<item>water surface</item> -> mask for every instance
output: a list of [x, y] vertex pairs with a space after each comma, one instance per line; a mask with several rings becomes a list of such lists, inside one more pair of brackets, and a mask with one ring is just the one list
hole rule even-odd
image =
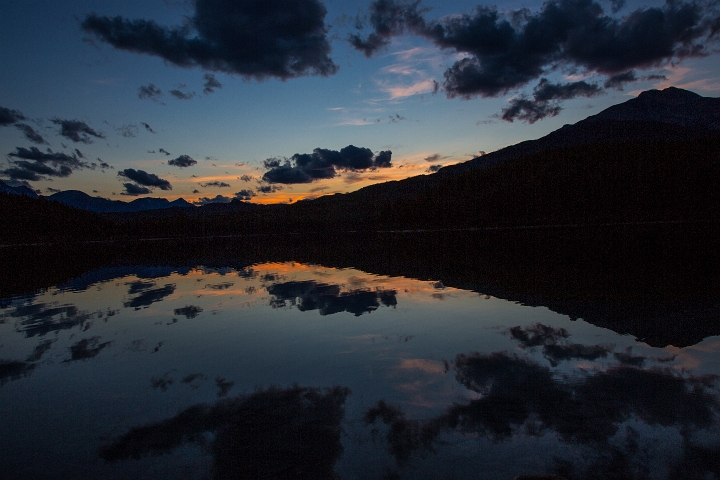
[[1, 300], [0, 310], [0, 470], [9, 478], [330, 478], [511, 478], [523, 474], [559, 473], [569, 478], [717, 478], [720, 473], [720, 399], [716, 374], [720, 375], [720, 336], [707, 336], [692, 344], [651, 344], [550, 309], [446, 285], [440, 277], [418, 279], [308, 263], [278, 262], [220, 266], [196, 263], [183, 266], [126, 266], [96, 269], [49, 288]]

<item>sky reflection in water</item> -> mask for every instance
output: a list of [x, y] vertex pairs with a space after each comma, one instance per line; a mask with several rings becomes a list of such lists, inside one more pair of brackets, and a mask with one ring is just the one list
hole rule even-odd
[[269, 263], [238, 269], [127, 267], [95, 271], [40, 294], [2, 300], [0, 315], [0, 441], [2, 470], [17, 478], [257, 478], [332, 478], [335, 472], [343, 478], [511, 478], [520, 474], [559, 473], [568, 478], [699, 478], [720, 473], [720, 435], [717, 375], [720, 371], [720, 340], [713, 336], [694, 346], [657, 348], [555, 313], [445, 286], [438, 282], [372, 275], [356, 270], [290, 263]]

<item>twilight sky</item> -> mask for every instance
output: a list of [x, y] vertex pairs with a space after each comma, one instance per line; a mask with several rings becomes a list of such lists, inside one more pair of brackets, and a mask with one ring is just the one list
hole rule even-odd
[[238, 198], [264, 203], [293, 201], [322, 194], [351, 191], [372, 183], [416, 175], [521, 141], [540, 137], [568, 123], [573, 123], [649, 88], [682, 87], [706, 96], [720, 95], [720, 64], [717, 52], [720, 35], [720, 6], [715, 2], [677, 0], [670, 3], [615, 0], [504, 1], [493, 5], [464, 0], [409, 2], [390, 0], [355, 2], [344, 0], [4, 0], [0, 5], [0, 154], [0, 179], [13, 184], [24, 182], [44, 194], [76, 188], [92, 195], [128, 201], [143, 195], [200, 202]]

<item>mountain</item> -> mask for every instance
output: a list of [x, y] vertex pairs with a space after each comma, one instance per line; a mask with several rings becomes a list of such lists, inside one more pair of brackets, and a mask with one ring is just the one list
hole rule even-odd
[[23, 195], [28, 196], [34, 198], [38, 198], [38, 195], [31, 189], [23, 185], [18, 186], [14, 187], [0, 180], [0, 192], [9, 194], [14, 195]]
[[703, 97], [695, 93], [675, 87], [670, 87], [663, 90], [651, 90], [640, 93], [637, 97], [610, 107], [573, 125], [567, 125], [539, 139], [522, 142], [459, 164], [444, 167], [437, 173], [441, 176], [447, 176], [477, 168], [481, 168], [535, 153], [548, 150], [583, 145], [624, 141], [629, 142], [663, 140], [686, 140], [694, 138], [706, 138], [720, 133], [720, 98]]
[[188, 208], [194, 206], [181, 198], [171, 202], [164, 198], [139, 198], [130, 202], [125, 202], [117, 200], [111, 200], [100, 197], [93, 197], [83, 192], [75, 190], [68, 190], [49, 195], [48, 199], [81, 209], [99, 213], [127, 213], [159, 209], [166, 209], [174, 207]]

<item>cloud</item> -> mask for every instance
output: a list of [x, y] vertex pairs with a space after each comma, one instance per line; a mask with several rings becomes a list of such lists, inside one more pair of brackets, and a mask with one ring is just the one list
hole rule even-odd
[[256, 191], [263, 194], [274, 193], [283, 190], [283, 186], [273, 185], [262, 185], [257, 187]]
[[73, 328], [82, 325], [88, 320], [92, 318], [92, 314], [81, 311], [74, 305], [70, 304], [59, 305], [56, 303], [26, 303], [17, 306], [17, 307], [4, 315], [11, 317], [18, 318], [17, 328], [18, 332], [24, 332], [27, 337], [42, 336], [50, 333]]
[[532, 348], [542, 346], [543, 355], [554, 367], [562, 361], [582, 359], [591, 361], [607, 357], [612, 348], [608, 346], [572, 344], [567, 341], [569, 334], [564, 328], [556, 328], [537, 323], [537, 324], [522, 328], [518, 326], [510, 328], [508, 332], [512, 338], [520, 343], [521, 348]]
[[[280, 478], [297, 477], [296, 472], [302, 472], [302, 478], [323, 479], [337, 478], [335, 467], [343, 451], [343, 420], [345, 412], [344, 404], [351, 390], [337, 386], [330, 388], [309, 388], [296, 385], [285, 389], [278, 388], [258, 389], [252, 394], [223, 399], [212, 405], [196, 404], [168, 419], [131, 428], [127, 433], [112, 439], [100, 448], [99, 455], [106, 463], [152, 455], [163, 455], [187, 445], [202, 445], [211, 453], [213, 478], [223, 479], [236, 478]], [[224, 396], [232, 383], [221, 377], [215, 378], [219, 396]], [[201, 374], [185, 377], [189, 383], [196, 378], [207, 378]]]
[[441, 169], [442, 167], [442, 165], [432, 165], [428, 167], [426, 171], [428, 173], [435, 173]]
[[167, 156], [170, 156], [171, 154], [171, 153], [167, 151], [163, 148], [159, 148], [158, 152], [163, 153]]
[[609, 77], [604, 83], [604, 88], [608, 89], [610, 88], [622, 91], [623, 89], [623, 84], [640, 81], [655, 80], [667, 80], [667, 77], [663, 75], [651, 75], [640, 77], [639, 78], [634, 70], [629, 70], [629, 71], [620, 73]]
[[140, 86], [138, 89], [138, 98], [143, 99], [150, 99], [154, 101], [158, 101], [158, 98], [162, 96], [162, 91], [153, 84], [151, 83], [146, 86]]
[[[191, 319], [197, 317], [203, 310], [200, 306], [188, 305], [182, 308], [174, 309], [174, 315], [184, 315], [187, 319]], [[190, 382], [185, 382], [188, 383]]]
[[159, 178], [157, 175], [148, 173], [142, 170], [137, 170], [130, 168], [118, 172], [118, 176], [127, 178], [135, 182], [140, 185], [150, 187], [157, 187], [163, 190], [171, 190], [172, 188], [171, 184], [166, 180]]
[[257, 195], [254, 191], [247, 189], [243, 189], [236, 193], [235, 197], [240, 200], [247, 201], [251, 200], [251, 198], [256, 196]]
[[44, 138], [38, 133], [29, 125], [20, 123], [16, 123], [15, 127], [22, 131], [26, 138], [32, 142], [38, 144], [47, 144]]
[[339, 69], [329, 56], [330, 50], [324, 19], [327, 12], [320, 0], [195, 0], [193, 14], [184, 26], [164, 27], [151, 20], [131, 20], [118, 16], [112, 18], [91, 13], [84, 18], [81, 25], [85, 31], [119, 49], [157, 56], [172, 64], [183, 67], [197, 66], [210, 71], [220, 71], [260, 80], [272, 77], [284, 80], [307, 75], [332, 75]]
[[214, 198], [202, 197], [197, 200], [198, 201], [192, 202], [196, 205], [205, 205], [215, 203], [230, 203], [233, 199], [233, 198], [221, 195], [217, 195]]
[[264, 167], [270, 169], [261, 177], [265, 182], [274, 183], [292, 184], [301, 183], [309, 183], [315, 180], [336, 177], [336, 168], [340, 170], [358, 171], [370, 169], [391, 167], [391, 151], [383, 151], [374, 156], [370, 149], [349, 145], [339, 151], [317, 148], [310, 154], [294, 154], [291, 159], [284, 159], [272, 158], [265, 160]]
[[209, 73], [205, 73], [203, 77], [205, 81], [204, 86], [203, 93], [207, 95], [213, 93], [214, 93], [215, 89], [219, 89], [222, 88], [222, 84], [218, 81], [214, 75]]
[[156, 134], [157, 132], [152, 129], [149, 125], [150, 124], [144, 123], [146, 122], [141, 122], [141, 124], [149, 133]]
[[[454, 402], [439, 416], [421, 421], [407, 418], [401, 410], [382, 401], [367, 411], [364, 418], [366, 425], [380, 421], [388, 426], [386, 437], [389, 450], [399, 466], [406, 465], [414, 452], [433, 453], [435, 444], [446, 434], [464, 434], [471, 438], [486, 438], [496, 441], [552, 434], [566, 446], [582, 446], [586, 455], [591, 449], [595, 458], [578, 461], [577, 451], [570, 453], [571, 458], [555, 457], [559, 467], [569, 460], [564, 478], [611, 478], [621, 471], [625, 478], [646, 478], [648, 464], [661, 464], [671, 457], [676, 462], [681, 449], [689, 449], [692, 453], [682, 452], [678, 466], [685, 464], [693, 469], [692, 474], [676, 478], [702, 478], [718, 470], [717, 441], [696, 445], [703, 432], [717, 430], [720, 405], [717, 394], [716, 377], [680, 375], [664, 369], [643, 369], [635, 366], [615, 365], [604, 370], [588, 371], [575, 375], [554, 371], [532, 360], [503, 352], [458, 354], [454, 363], [456, 380], [477, 396], [464, 402]], [[675, 439], [657, 449], [656, 427], [671, 432]], [[607, 457], [625, 459], [622, 463], [609, 462]]]
[[195, 92], [185, 93], [179, 90], [175, 89], [174, 90], [170, 90], [169, 93], [176, 98], [182, 100], [187, 100], [191, 99], [196, 95]]
[[346, 311], [357, 316], [374, 311], [382, 305], [391, 307], [397, 305], [396, 291], [379, 289], [375, 290], [359, 289], [342, 292], [339, 285], [319, 283], [312, 280], [306, 281], [293, 281], [275, 284], [266, 287], [268, 293], [274, 297], [269, 304], [275, 308], [282, 307], [288, 303], [301, 311], [318, 310], [321, 315], [329, 315]]
[[168, 165], [176, 166], [182, 168], [186, 168], [197, 164], [197, 161], [193, 159], [187, 155], [182, 155], [174, 159], [168, 161]]
[[502, 110], [501, 118], [506, 121], [511, 122], [517, 119], [531, 124], [546, 117], [558, 115], [561, 110], [560, 101], [578, 97], [592, 97], [602, 94], [603, 90], [595, 84], [590, 84], [584, 81], [580, 81], [563, 84], [554, 84], [543, 78], [534, 89], [532, 99], [523, 96], [510, 100], [510, 106]]
[[255, 177], [245, 174], [238, 178], [242, 181], [245, 182], [249, 182], [253, 180], [254, 178]]
[[449, 157], [443, 156], [439, 153], [436, 153], [424, 158], [425, 161], [432, 163]]
[[[123, 302], [123, 306], [126, 308], [133, 308], [137, 310], [144, 307], [148, 307], [153, 303], [162, 301], [167, 297], [173, 294], [176, 288], [176, 284], [168, 284], [163, 287], [146, 289], [145, 289], [136, 297], [127, 302]], [[132, 292], [132, 286], [131, 288], [131, 294]]]
[[123, 183], [125, 190], [121, 195], [136, 196], [140, 195], [149, 194], [153, 192], [149, 188], [136, 185], [132, 183]]
[[376, 0], [371, 5], [370, 22], [374, 31], [364, 39], [358, 34], [351, 34], [348, 39], [352, 46], [361, 51], [369, 58], [378, 51], [388, 45], [393, 37], [403, 34], [406, 29], [412, 31], [423, 31], [425, 26], [425, 21], [422, 15], [428, 10], [419, 8], [420, 1], [406, 2], [397, 2], [393, 0]]
[[92, 137], [103, 139], [106, 137], [101, 133], [93, 129], [84, 122], [77, 120], [63, 120], [55, 117], [52, 122], [61, 127], [60, 134], [61, 135], [75, 142], [88, 144], [93, 143]]
[[[537, 13], [524, 9], [501, 14], [496, 7], [480, 5], [471, 13], [446, 16], [436, 20], [426, 20], [418, 3], [390, 0], [375, 0], [370, 7], [370, 23], [372, 31], [365, 39], [358, 34], [350, 36], [350, 43], [369, 57], [388, 44], [392, 37], [408, 32], [425, 37], [441, 48], [454, 51], [462, 57], [445, 71], [442, 87], [449, 97], [495, 97], [520, 88], [557, 68], [574, 69], [605, 75], [614, 75], [635, 68], [649, 68], [690, 57], [709, 54], [702, 42], [715, 42], [720, 18], [714, 3], [670, 1], [661, 6], [640, 8], [620, 18], [607, 15], [600, 4], [592, 0], [552, 0], [545, 2]], [[612, 5], [615, 10], [622, 6], [617, 1]]]
[[11, 162], [14, 166], [0, 172], [0, 174], [4, 175], [14, 180], [39, 181], [49, 177], [66, 177], [72, 174], [75, 169], [84, 169], [82, 168], [94, 169], [93, 165], [80, 160], [75, 154], [71, 156], [61, 152], [54, 152], [48, 148], [46, 152], [42, 152], [36, 147], [31, 147], [28, 149], [21, 147], [16, 147], [16, 152], [9, 153], [8, 156], [19, 159]]
[[136, 137], [139, 132], [139, 130], [137, 126], [133, 124], [127, 124], [129, 125], [124, 125], [116, 129], [118, 130], [123, 137], [129, 138], [133, 138]]
[[0, 107], [0, 126], [7, 126], [26, 119], [26, 118], [20, 111], [16, 110], [12, 110], [4, 107]]
[[219, 181], [211, 181], [213, 182], [208, 182], [204, 184], [200, 184], [201, 186], [205, 188], [210, 187], [216, 187], [220, 188], [231, 187], [231, 185], [227, 183]]
[[100, 337], [96, 336], [94, 337], [80, 340], [70, 347], [69, 347], [71, 354], [71, 359], [64, 361], [67, 362], [91, 359], [98, 355], [100, 351], [112, 344], [112, 342], [99, 343]]

